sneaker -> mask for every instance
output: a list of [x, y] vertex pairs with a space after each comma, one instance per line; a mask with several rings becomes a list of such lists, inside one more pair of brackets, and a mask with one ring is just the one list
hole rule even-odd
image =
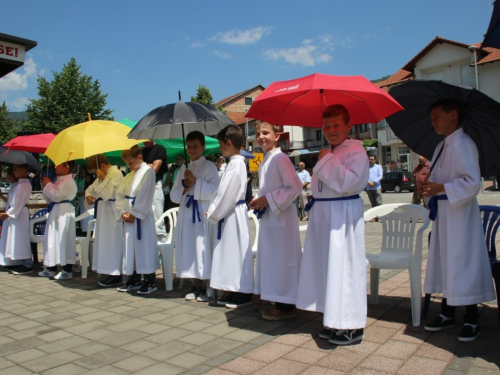
[[147, 280], [144, 280], [140, 288], [137, 292], [137, 294], [144, 295], [146, 295], [154, 292], [157, 291], [157, 288], [155, 283], [151, 281]]
[[319, 333], [319, 337], [323, 339], [329, 340], [333, 331], [333, 329], [332, 328], [324, 327], [323, 328]]
[[473, 325], [468, 323], [465, 323], [461, 332], [458, 337], [459, 342], [471, 342], [475, 340], [477, 340], [476, 339], [480, 333], [480, 328], [479, 324], [477, 324]]
[[233, 292], [229, 292], [231, 293], [225, 293], [221, 298], [217, 299], [217, 304], [225, 306], [228, 303], [232, 302], [233, 297], [234, 299], [235, 293]]
[[362, 340], [364, 336], [364, 329], [354, 329], [350, 330], [342, 329], [333, 329], [329, 341], [330, 343], [338, 345], [348, 345], [358, 341]]
[[54, 277], [56, 274], [56, 272], [46, 269], [45, 269], [37, 274], [41, 277]]
[[1, 266], [3, 267], [3, 271], [10, 272], [16, 270], [22, 266], [23, 265], [14, 265], [10, 266]]
[[136, 282], [131, 279], [129, 279], [126, 283], [116, 289], [120, 292], [129, 292], [134, 290], [138, 290], [141, 288], [142, 284], [142, 282], [140, 281]]
[[16, 269], [9, 271], [12, 273], [10, 274], [19, 275], [28, 274], [33, 272], [33, 268], [32, 267], [30, 268], [23, 265], [21, 265]]
[[110, 275], [109, 277], [103, 280], [98, 281], [98, 285], [102, 287], [110, 287], [122, 284], [122, 276], [120, 275]]
[[253, 304], [252, 300], [253, 294], [241, 293], [237, 292], [239, 293], [234, 293], [234, 296], [231, 301], [225, 304], [226, 308], [233, 309], [235, 309], [249, 305]]
[[296, 309], [294, 308], [290, 311], [284, 311], [280, 310], [275, 307], [273, 307], [273, 308], [267, 311], [263, 311], [262, 314], [262, 318], [265, 320], [272, 321], [276, 321], [290, 319], [296, 318]]
[[425, 325], [424, 328], [427, 331], [433, 332], [437, 332], [442, 330], [444, 329], [448, 329], [454, 327], [455, 323], [455, 322], [454, 318], [448, 318], [443, 315], [440, 314], [435, 320]]
[[185, 297], [185, 300], [191, 301], [192, 300], [196, 300], [197, 297], [202, 293], [202, 289], [201, 289], [194, 287], [193, 288]]
[[52, 278], [55, 280], [63, 280], [72, 278], [72, 272], [61, 271], [56, 275]]
[[208, 301], [208, 297], [205, 289], [204, 288], [198, 296], [197, 295], [196, 301], [201, 302], [206, 302]]

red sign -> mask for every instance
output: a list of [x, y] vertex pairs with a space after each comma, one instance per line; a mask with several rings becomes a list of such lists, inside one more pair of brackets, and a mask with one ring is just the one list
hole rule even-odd
[[12, 44], [0, 41], [0, 58], [7, 60], [17, 61], [20, 62], [24, 62], [25, 58], [25, 48], [24, 46]]

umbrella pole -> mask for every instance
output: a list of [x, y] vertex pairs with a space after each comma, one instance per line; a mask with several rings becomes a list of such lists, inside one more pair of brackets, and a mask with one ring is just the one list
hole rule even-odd
[[186, 144], [184, 128], [184, 123], [181, 124], [182, 130], [183, 144], [184, 154], [184, 158], [186, 166], [187, 166], [187, 161], [188, 161], [187, 157]]

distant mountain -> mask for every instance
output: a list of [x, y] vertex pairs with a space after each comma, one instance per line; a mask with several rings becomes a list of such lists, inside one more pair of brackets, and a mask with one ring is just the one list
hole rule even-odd
[[9, 112], [9, 117], [13, 120], [18, 120], [16, 119], [23, 120], [28, 120], [27, 115], [25, 111], [21, 112]]

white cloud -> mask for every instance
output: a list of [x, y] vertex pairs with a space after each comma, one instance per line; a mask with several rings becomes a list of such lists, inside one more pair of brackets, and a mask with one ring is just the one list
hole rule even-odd
[[[36, 77], [37, 73], [36, 68], [36, 64], [33, 60], [32, 57], [28, 57], [23, 66], [23, 67], [11, 72], [4, 77], [0, 79], [0, 92], [17, 91], [24, 90], [28, 88], [28, 82], [31, 77]], [[21, 73], [17, 72], [21, 70], [23, 71]]]
[[9, 111], [22, 111], [26, 110], [26, 105], [30, 103], [30, 99], [26, 97], [19, 97], [13, 100], [9, 100], [6, 102], [7, 106], [9, 109]]
[[217, 41], [222, 43], [231, 44], [238, 44], [245, 45], [254, 43], [260, 40], [265, 36], [270, 34], [272, 28], [268, 26], [261, 26], [257, 27], [244, 30], [231, 30], [226, 32], [222, 32], [217, 34], [208, 40], [213, 41]]
[[230, 53], [218, 51], [219, 50], [216, 50], [212, 53], [215, 55], [224, 59], [231, 59], [233, 57]]
[[199, 42], [193, 42], [189, 45], [193, 48], [199, 48], [203, 46], [203, 44]]
[[273, 60], [283, 60], [288, 63], [296, 65], [313, 66], [317, 65], [317, 64], [329, 62], [332, 58], [330, 54], [324, 52], [322, 48], [311, 43], [313, 41], [307, 40], [302, 43], [302, 46], [293, 48], [273, 49], [266, 50], [264, 54]]

